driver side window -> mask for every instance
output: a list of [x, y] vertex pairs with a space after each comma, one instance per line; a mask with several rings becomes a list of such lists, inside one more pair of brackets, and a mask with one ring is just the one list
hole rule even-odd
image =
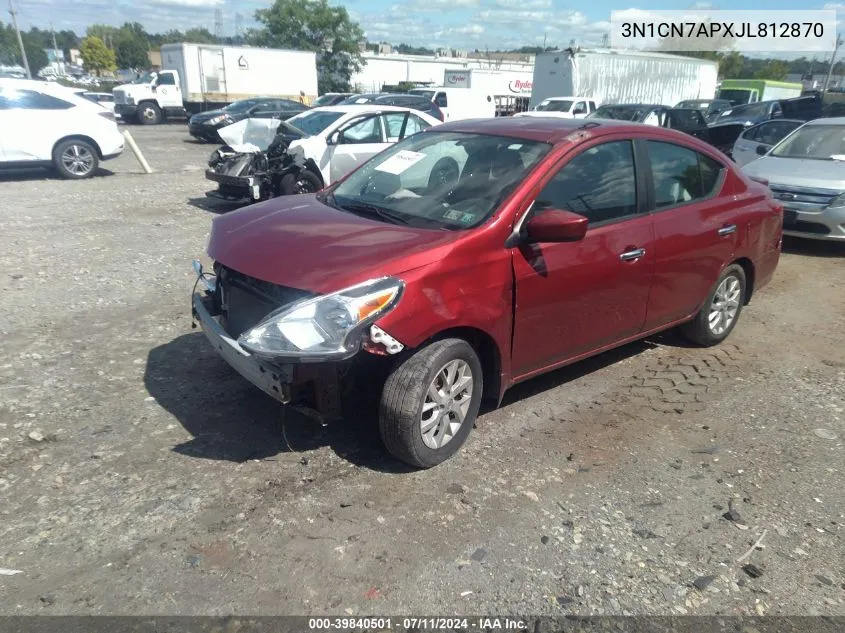
[[573, 115], [583, 114], [587, 114], [587, 107], [585, 102], [578, 102], [573, 109]]
[[630, 141], [607, 142], [590, 148], [568, 161], [545, 186], [533, 203], [534, 214], [553, 209], [566, 210], [583, 215], [589, 219], [590, 225], [607, 222], [637, 214], [637, 194], [633, 147]]
[[162, 74], [158, 76], [157, 81], [157, 85], [162, 86], [168, 86], [175, 85], [175, 77], [169, 73], [165, 73], [167, 74]]
[[385, 142], [383, 138], [379, 117], [374, 116], [358, 122], [349, 127], [345, 128], [341, 133], [339, 139], [339, 144], [364, 144], [381, 143]]

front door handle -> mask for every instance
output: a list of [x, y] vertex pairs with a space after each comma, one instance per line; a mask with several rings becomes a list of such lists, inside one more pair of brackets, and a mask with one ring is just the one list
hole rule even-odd
[[620, 260], [625, 261], [634, 261], [641, 258], [646, 254], [646, 250], [643, 248], [639, 248], [624, 252], [620, 256]]
[[735, 233], [738, 227], [734, 224], [731, 225], [727, 225], [723, 227], [718, 230], [718, 236], [726, 236]]

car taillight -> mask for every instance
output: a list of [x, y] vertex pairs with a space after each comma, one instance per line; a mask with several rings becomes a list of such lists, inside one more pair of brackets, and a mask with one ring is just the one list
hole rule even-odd
[[111, 112], [109, 111], [105, 111], [103, 112], [99, 112], [98, 114], [103, 117], [111, 121], [116, 121], [115, 115]]

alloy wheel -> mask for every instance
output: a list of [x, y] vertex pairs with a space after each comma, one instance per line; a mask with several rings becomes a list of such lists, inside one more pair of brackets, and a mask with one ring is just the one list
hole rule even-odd
[[94, 156], [88, 148], [82, 145], [72, 144], [66, 148], [62, 154], [61, 159], [63, 166], [71, 173], [77, 176], [82, 176], [86, 175], [93, 169], [94, 163]]
[[730, 275], [724, 278], [717, 288], [711, 304], [708, 316], [708, 321], [711, 332], [718, 336], [726, 332], [732, 325], [739, 309], [742, 289], [740, 281], [736, 276]]
[[465, 421], [471, 403], [474, 382], [471, 368], [465, 360], [457, 359], [449, 362], [436, 373], [426, 392], [420, 418], [420, 431], [424, 444], [431, 449], [439, 449], [453, 439]]

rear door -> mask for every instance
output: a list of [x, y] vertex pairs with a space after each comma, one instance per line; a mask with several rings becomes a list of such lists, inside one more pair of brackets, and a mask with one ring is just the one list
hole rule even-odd
[[725, 264], [731, 261], [737, 246], [740, 229], [736, 224], [736, 214], [733, 196], [720, 194], [725, 179], [726, 169], [722, 163], [691, 148], [675, 142], [643, 140], [649, 170], [650, 208], [654, 220], [655, 242], [655, 274], [648, 305], [648, 311], [645, 329], [649, 330], [671, 323], [696, 312], [707, 296]]
[[375, 113], [351, 120], [338, 128], [336, 144], [330, 147], [330, 180], [329, 184], [338, 180], [367, 160], [389, 146], [382, 123], [382, 114]]
[[550, 209], [562, 209], [585, 215], [589, 220], [587, 235], [580, 242], [524, 245], [512, 251], [516, 289], [516, 302], [512, 362], [515, 375], [525, 376], [638, 334], [643, 329], [654, 268], [653, 218], [645, 212], [644, 182], [639, 160], [635, 160], [634, 145], [629, 139], [611, 140], [605, 138], [585, 147], [553, 169], [535, 197], [527, 216], [541, 214]]

